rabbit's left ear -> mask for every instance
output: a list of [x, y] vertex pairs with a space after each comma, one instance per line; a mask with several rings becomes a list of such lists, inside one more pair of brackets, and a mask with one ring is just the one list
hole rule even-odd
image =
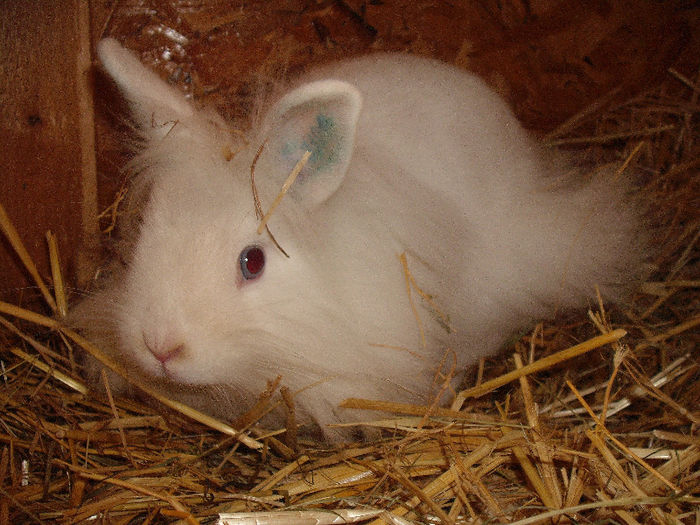
[[165, 82], [155, 73], [142, 64], [132, 52], [124, 48], [116, 39], [107, 38], [98, 42], [96, 51], [105, 70], [114, 81], [129, 103], [134, 116], [144, 133], [152, 139], [164, 135], [172, 128], [172, 123], [186, 119], [194, 114], [194, 108], [179, 91]]
[[354, 149], [356, 131], [362, 100], [359, 91], [349, 83], [335, 80], [323, 80], [305, 84], [288, 93], [270, 110], [265, 119], [266, 143], [262, 157], [265, 173], [260, 175], [280, 188], [287, 176], [307, 150], [312, 154], [290, 190], [292, 196], [308, 205], [316, 205], [322, 203], [336, 191], [342, 182], [349, 167]]

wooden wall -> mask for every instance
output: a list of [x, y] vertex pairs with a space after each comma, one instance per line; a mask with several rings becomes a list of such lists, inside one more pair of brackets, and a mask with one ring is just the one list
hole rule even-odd
[[[96, 240], [95, 159], [88, 1], [81, 0], [4, 0], [0, 4], [0, 146], [2, 154], [0, 165], [0, 200], [22, 237], [42, 275], [50, 276], [45, 236], [47, 230], [53, 230], [58, 237], [63, 268], [72, 282], [84, 281], [90, 274], [89, 244]], [[24, 303], [37, 295], [32, 282], [4, 238], [0, 242], [0, 299]]]

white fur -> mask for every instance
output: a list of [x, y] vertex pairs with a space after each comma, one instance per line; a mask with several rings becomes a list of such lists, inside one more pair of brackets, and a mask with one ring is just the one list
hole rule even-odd
[[[314, 71], [264, 111], [244, 146], [216, 120], [196, 110], [113, 40], [104, 40], [97, 47], [103, 64], [130, 102], [148, 143], [140, 158], [150, 193], [128, 271], [79, 308], [80, 317], [110, 319], [90, 330], [136, 374], [175, 396], [228, 420], [247, 410], [267, 381], [280, 373], [293, 392], [318, 383], [296, 397], [297, 407], [321, 425], [358, 416], [336, 408], [346, 396], [427, 403], [435, 370], [447, 348], [456, 352], [458, 369], [493, 351], [515, 328], [560, 308], [582, 304], [598, 285], [613, 297], [618, 286], [630, 282], [638, 268], [637, 218], [621, 188], [608, 180], [570, 181], [556, 173], [565, 169], [525, 133], [502, 100], [478, 78], [436, 61], [400, 55], [376, 55], [343, 62]], [[266, 142], [254, 172], [264, 211], [268, 208], [290, 170], [309, 145], [320, 148], [268, 224], [289, 259], [276, 248], [266, 233], [258, 235], [250, 179], [251, 163], [261, 143]], [[451, 334], [414, 290], [412, 294], [428, 336], [423, 349], [399, 257], [404, 252], [415, 281], [450, 318]], [[264, 247], [267, 259], [263, 276], [245, 282], [239, 267], [240, 250], [253, 243]], [[144, 341], [164, 351], [182, 345], [180, 353], [162, 366], [146, 347]], [[222, 151], [243, 148], [228, 162]]]

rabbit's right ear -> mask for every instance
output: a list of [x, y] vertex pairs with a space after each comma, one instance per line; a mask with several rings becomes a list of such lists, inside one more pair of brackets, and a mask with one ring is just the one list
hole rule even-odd
[[124, 48], [116, 39], [107, 38], [100, 41], [97, 45], [97, 54], [105, 70], [115, 82], [130, 104], [133, 113], [138, 123], [146, 134], [152, 138], [165, 135], [172, 127], [174, 123], [192, 116], [194, 111], [182, 93], [162, 80], [156, 73], [144, 66], [132, 52]]
[[336, 80], [320, 80], [301, 85], [287, 94], [275, 104], [266, 117], [267, 143], [260, 162], [266, 175], [276, 182], [276, 188], [281, 188], [284, 181], [292, 169], [307, 150], [311, 155], [290, 191], [290, 195], [310, 206], [321, 204], [334, 194], [341, 184], [350, 166], [354, 150], [359, 117], [362, 106], [362, 97], [357, 88], [347, 82]]

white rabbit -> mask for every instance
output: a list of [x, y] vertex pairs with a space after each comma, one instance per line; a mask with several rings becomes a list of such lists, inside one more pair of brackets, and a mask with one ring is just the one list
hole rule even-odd
[[[436, 371], [448, 348], [455, 352], [458, 370], [496, 349], [514, 330], [559, 308], [585, 304], [597, 284], [613, 300], [632, 283], [640, 267], [639, 218], [621, 185], [610, 176], [587, 179], [579, 172], [565, 176], [566, 166], [524, 132], [505, 103], [477, 77], [437, 61], [403, 55], [381, 54], [352, 59], [312, 71], [270, 104], [263, 106], [244, 142], [216, 116], [201, 112], [113, 39], [98, 43], [100, 61], [130, 104], [146, 144], [137, 159], [146, 203], [126, 271], [77, 308], [78, 322], [134, 374], [172, 396], [229, 421], [249, 408], [269, 380], [277, 376], [296, 394], [297, 408], [333, 436], [326, 424], [364, 417], [336, 407], [346, 397], [429, 403]], [[263, 212], [269, 208], [289, 173], [307, 149], [312, 155], [269, 221], [270, 230], [288, 258], [258, 226], [251, 182], [251, 165]], [[414, 283], [409, 294], [402, 253]], [[437, 310], [418, 294], [416, 285], [433, 299]]]

